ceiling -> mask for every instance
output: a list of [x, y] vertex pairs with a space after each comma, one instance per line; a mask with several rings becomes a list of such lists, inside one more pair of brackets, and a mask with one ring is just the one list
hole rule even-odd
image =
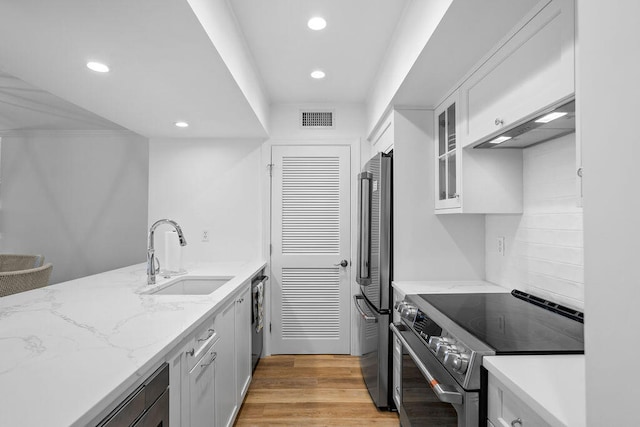
[[123, 130], [122, 127], [101, 117], [25, 82], [15, 77], [0, 71], [0, 132], [20, 130]]
[[[223, 0], [58, 0], [22, 0], [0, 4], [0, 129], [110, 129], [125, 128], [148, 137], [193, 137], [268, 138], [269, 106], [275, 104], [367, 104], [373, 88], [385, 79], [384, 65], [392, 50], [402, 48], [398, 33], [410, 34], [411, 9], [425, 0]], [[482, 3], [476, 0], [454, 0], [420, 54], [407, 57], [400, 87], [391, 85], [393, 96], [383, 100], [384, 104], [432, 107], [538, 0], [494, 0]], [[88, 70], [85, 65], [90, 59], [108, 63], [112, 71], [103, 75]], [[317, 32], [306, 27], [307, 20], [316, 14], [327, 19], [327, 28]], [[309, 74], [314, 68], [326, 71], [326, 78], [314, 81]], [[173, 123], [184, 120], [190, 123], [187, 129], [178, 129]], [[451, 0], [428, 0], [448, 5]]]
[[[187, 1], [183, 0], [55, 0], [19, 0], [0, 4], [0, 67], [5, 72], [117, 124], [145, 136], [184, 137], [266, 137], [267, 132]], [[112, 70], [106, 74], [91, 72], [84, 65], [91, 60], [107, 63]], [[175, 128], [174, 123], [183, 119], [191, 124], [187, 129]]]
[[[388, 46], [408, 0], [270, 0], [266, 1], [246, 0], [233, 0], [231, 4], [270, 99], [272, 103], [364, 103], [371, 88]], [[308, 19], [318, 15], [326, 19], [327, 27], [319, 32], [307, 28]], [[321, 80], [311, 79], [310, 74], [315, 68], [326, 72], [326, 77]]]

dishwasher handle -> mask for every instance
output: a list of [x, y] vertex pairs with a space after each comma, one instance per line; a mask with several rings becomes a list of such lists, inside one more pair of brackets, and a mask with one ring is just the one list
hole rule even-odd
[[394, 324], [390, 324], [390, 328], [394, 335], [401, 341], [403, 348], [407, 350], [412, 359], [425, 378], [440, 401], [453, 404], [461, 405], [463, 402], [463, 397], [461, 393], [457, 391], [454, 387], [442, 384], [431, 374], [426, 366], [422, 363], [417, 355], [402, 335], [399, 329]]
[[374, 316], [370, 316], [366, 314], [360, 305], [358, 301], [360, 300], [364, 300], [364, 297], [361, 295], [354, 295], [354, 301], [356, 308], [366, 323], [377, 323], [378, 319]]

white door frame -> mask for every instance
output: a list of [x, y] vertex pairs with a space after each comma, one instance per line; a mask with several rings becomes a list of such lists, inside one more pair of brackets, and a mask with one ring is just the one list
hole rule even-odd
[[[351, 194], [357, 194], [357, 174], [361, 169], [363, 162], [361, 158], [361, 139], [357, 138], [321, 139], [279, 138], [266, 141], [262, 146], [262, 164], [264, 168], [262, 184], [262, 203], [263, 221], [262, 228], [264, 232], [263, 249], [264, 258], [268, 261], [267, 275], [272, 276], [270, 257], [271, 227], [271, 185], [270, 172], [268, 166], [270, 164], [272, 147], [278, 145], [342, 145], [351, 147], [351, 171], [350, 184]], [[358, 315], [351, 301], [354, 295], [359, 294], [359, 288], [355, 280], [355, 274], [351, 274], [350, 311], [350, 349], [351, 355], [361, 354], [357, 338], [358, 332]], [[265, 338], [263, 350], [263, 356], [270, 355], [272, 350], [269, 326], [271, 322], [271, 286], [265, 294]], [[355, 213], [357, 209], [357, 202], [356, 197], [351, 197], [351, 258], [352, 264], [357, 257], [357, 221]]]

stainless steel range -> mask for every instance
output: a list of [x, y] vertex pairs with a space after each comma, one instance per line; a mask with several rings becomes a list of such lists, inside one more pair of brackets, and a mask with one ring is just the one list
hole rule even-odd
[[410, 295], [395, 307], [403, 322], [390, 325], [395, 338], [402, 346], [402, 365], [401, 384], [397, 385], [401, 400], [400, 415], [401, 425], [405, 427], [427, 425], [450, 426], [469, 426], [486, 425], [486, 385], [483, 379], [482, 358], [487, 355], [574, 354], [584, 353], [583, 330], [583, 314], [579, 312], [519, 291], [515, 290], [511, 293], [471, 294], [438, 294]]

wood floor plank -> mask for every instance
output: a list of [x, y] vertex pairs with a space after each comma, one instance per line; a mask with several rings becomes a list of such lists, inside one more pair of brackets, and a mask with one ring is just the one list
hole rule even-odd
[[316, 388], [311, 390], [305, 389], [279, 389], [276, 394], [273, 390], [256, 390], [246, 397], [247, 402], [256, 403], [295, 403], [304, 402], [308, 403], [313, 402], [346, 402], [344, 403], [358, 402], [369, 403], [371, 399], [367, 391], [359, 389], [320, 389]]
[[397, 427], [399, 423], [397, 413], [378, 410], [371, 400], [361, 375], [357, 357], [338, 355], [283, 355], [267, 357], [261, 360], [255, 372], [250, 388], [234, 425], [240, 427], [313, 426], [390, 426]]

